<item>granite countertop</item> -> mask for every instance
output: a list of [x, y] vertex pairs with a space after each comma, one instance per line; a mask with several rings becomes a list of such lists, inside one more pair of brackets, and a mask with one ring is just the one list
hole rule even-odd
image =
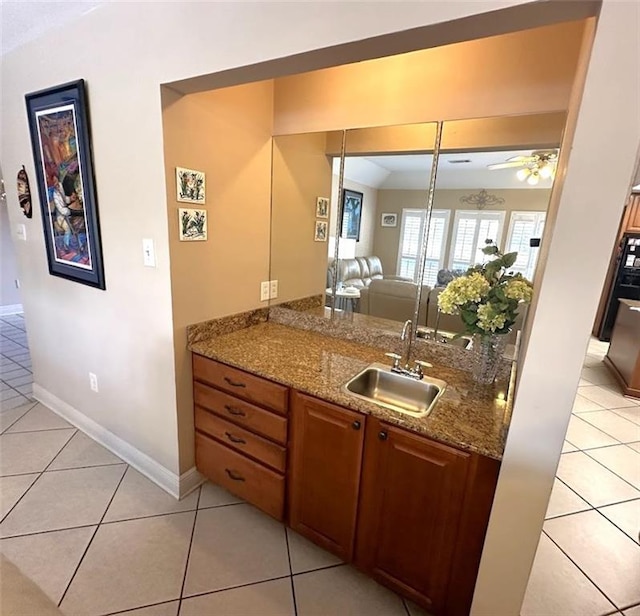
[[500, 460], [502, 456], [511, 409], [511, 400], [507, 398], [507, 390], [514, 390], [506, 380], [487, 387], [474, 383], [469, 373], [437, 365], [426, 373], [447, 382], [447, 388], [429, 416], [425, 418], [416, 418], [387, 409], [344, 393], [341, 388], [354, 375], [373, 362], [390, 363], [381, 349], [271, 322], [265, 322], [226, 334], [191, 343], [188, 348], [193, 352], [261, 376], [311, 395], [375, 417], [450, 445]]

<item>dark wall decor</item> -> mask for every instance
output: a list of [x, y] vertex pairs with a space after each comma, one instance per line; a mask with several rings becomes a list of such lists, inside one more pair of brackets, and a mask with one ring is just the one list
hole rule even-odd
[[21, 170], [17, 173], [17, 190], [19, 203], [24, 215], [29, 219], [33, 217], [31, 195], [29, 181], [25, 167], [23, 165]]
[[105, 285], [99, 222], [92, 161], [88, 108], [84, 80], [76, 81], [25, 95], [39, 192], [45, 241], [50, 274], [105, 290]]
[[485, 189], [481, 189], [479, 193], [472, 194], [461, 197], [460, 201], [462, 204], [475, 206], [479, 210], [481, 210], [488, 206], [492, 207], [504, 204], [506, 199], [488, 193]]
[[359, 240], [363, 201], [363, 193], [347, 189], [343, 189], [342, 200], [342, 216], [340, 237]]

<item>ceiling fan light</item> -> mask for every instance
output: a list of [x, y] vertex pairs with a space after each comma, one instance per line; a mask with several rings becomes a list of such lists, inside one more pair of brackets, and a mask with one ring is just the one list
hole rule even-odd
[[526, 181], [529, 185], [533, 186], [538, 184], [539, 182], [540, 176], [538, 170], [534, 170], [536, 171], [531, 172], [529, 176]]
[[554, 172], [553, 166], [550, 164], [546, 164], [541, 168], [539, 173], [542, 178], [547, 179], [551, 178], [553, 176]]
[[531, 174], [531, 170], [528, 168], [524, 168], [519, 170], [516, 174], [518, 180], [523, 181], [527, 179]]

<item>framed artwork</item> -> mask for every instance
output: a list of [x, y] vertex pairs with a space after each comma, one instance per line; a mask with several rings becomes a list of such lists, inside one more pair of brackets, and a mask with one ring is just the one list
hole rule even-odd
[[41, 208], [45, 242], [50, 274], [102, 289], [105, 285], [98, 210], [91, 152], [90, 131], [85, 81], [80, 80], [25, 95]]
[[321, 242], [327, 242], [328, 221], [315, 221], [315, 228], [314, 241]]
[[397, 227], [397, 223], [398, 215], [395, 213], [381, 213], [381, 227]]
[[206, 210], [196, 209], [187, 209], [179, 208], [178, 212], [179, 216], [180, 234], [179, 241], [207, 241], [207, 214]]
[[201, 204], [205, 204], [205, 172], [176, 167], [176, 181], [177, 201], [181, 202]]
[[328, 218], [329, 212], [329, 198], [323, 197], [317, 197], [316, 212], [316, 218]]
[[17, 189], [19, 204], [25, 216], [29, 219], [33, 217], [30, 187], [28, 176], [24, 164], [17, 175]]
[[342, 216], [340, 237], [359, 240], [363, 200], [363, 193], [347, 189], [343, 189], [342, 200]]

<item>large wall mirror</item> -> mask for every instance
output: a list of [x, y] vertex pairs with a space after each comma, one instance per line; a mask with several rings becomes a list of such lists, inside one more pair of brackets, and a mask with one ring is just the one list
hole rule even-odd
[[417, 330], [419, 337], [466, 346], [466, 340], [452, 340], [462, 328], [459, 318], [438, 313], [437, 296], [453, 277], [485, 258], [481, 251], [486, 239], [493, 239], [504, 252], [518, 251], [519, 257], [513, 268], [532, 280], [534, 276], [555, 172], [555, 163], [565, 123], [565, 113], [543, 114], [444, 122], [431, 213], [426, 215], [434, 155], [437, 123], [426, 123], [274, 137], [272, 193], [271, 279], [278, 279], [279, 296], [271, 302], [335, 319], [358, 321], [359, 325], [398, 331], [406, 319], [413, 319], [418, 305]]

